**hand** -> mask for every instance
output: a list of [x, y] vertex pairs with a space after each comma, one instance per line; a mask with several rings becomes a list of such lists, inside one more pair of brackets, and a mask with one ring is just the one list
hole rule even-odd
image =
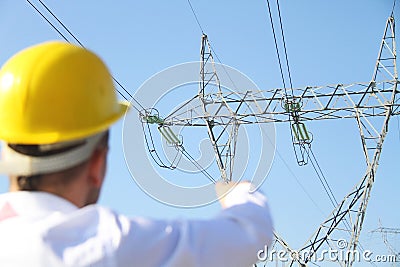
[[232, 191], [237, 191], [249, 193], [253, 187], [251, 183], [247, 181], [239, 182], [235, 182], [229, 181], [231, 182], [222, 181], [218, 181], [215, 186], [216, 193], [218, 198], [221, 205], [225, 208], [231, 205], [228, 205], [227, 200], [228, 199], [230, 194], [232, 194]]

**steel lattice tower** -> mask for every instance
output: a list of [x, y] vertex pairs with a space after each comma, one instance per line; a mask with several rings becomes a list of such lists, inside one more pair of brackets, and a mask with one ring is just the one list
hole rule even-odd
[[215, 154], [216, 161], [222, 180], [232, 180], [238, 130], [240, 126], [259, 123], [290, 123], [293, 143], [304, 154], [311, 140], [306, 127], [308, 121], [347, 119], [354, 119], [358, 126], [366, 164], [366, 168], [364, 176], [334, 209], [329, 216], [299, 250], [294, 250], [276, 233], [276, 243], [289, 253], [299, 253], [287, 264], [291, 266], [295, 263], [305, 267], [322, 247], [335, 248], [334, 232], [343, 231], [349, 233], [346, 257], [339, 264], [343, 266], [351, 266], [355, 260], [355, 254], [350, 252], [358, 250], [359, 239], [376, 173], [390, 118], [399, 114], [398, 91], [397, 87], [399, 83], [396, 62], [395, 27], [394, 17], [390, 16], [387, 20], [376, 63], [374, 72], [370, 81], [350, 84], [340, 84], [291, 89], [289, 95], [287, 89], [234, 91], [222, 89], [216, 69], [211, 47], [205, 34], [202, 35], [201, 44], [200, 84], [197, 96], [185, 104], [188, 108], [182, 107], [164, 120], [158, 123], [161, 127], [180, 126], [205, 126]]

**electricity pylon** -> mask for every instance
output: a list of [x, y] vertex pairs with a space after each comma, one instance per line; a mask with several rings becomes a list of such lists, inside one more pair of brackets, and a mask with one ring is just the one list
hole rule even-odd
[[237, 120], [237, 114], [244, 101], [235, 105], [228, 103], [229, 99], [224, 92], [221, 87], [220, 81], [216, 70], [211, 47], [208, 41], [207, 35], [203, 34], [201, 42], [201, 55], [199, 97], [203, 111], [205, 115], [204, 121], [206, 126], [211, 143], [215, 153], [216, 160], [222, 179], [228, 181], [232, 180], [234, 161], [239, 124]]
[[[358, 250], [358, 243], [379, 160], [391, 116], [399, 114], [398, 92], [397, 87], [399, 83], [396, 64], [395, 25], [394, 17], [390, 16], [387, 21], [373, 75], [370, 81], [350, 84], [340, 84], [292, 89], [252, 90], [241, 91], [223, 88], [217, 73], [212, 51], [206, 35], [202, 36], [201, 47], [200, 82], [198, 94], [176, 110], [162, 121], [162, 127], [177, 126], [204, 126], [207, 130], [215, 155], [222, 180], [232, 180], [238, 129], [241, 125], [264, 123], [290, 123], [293, 145], [300, 147], [304, 157], [307, 153], [307, 148], [312, 140], [306, 126], [307, 121], [343, 119], [355, 119], [359, 129], [366, 165], [365, 174], [350, 193], [336, 206], [330, 215], [318, 228], [301, 249], [295, 251], [299, 254], [288, 263], [291, 267], [296, 262], [301, 266], [306, 266], [308, 262], [312, 262], [318, 250], [324, 246], [335, 247], [334, 232], [347, 231], [349, 238], [346, 242], [347, 256], [338, 264], [351, 267], [355, 259], [354, 251]], [[290, 253], [294, 252], [283, 239], [276, 235], [279, 244]]]
[[370, 232], [375, 233], [380, 233], [382, 234], [382, 238], [384, 243], [391, 254], [390, 256], [392, 257], [391, 266], [396, 266], [396, 262], [400, 262], [400, 254], [389, 241], [388, 236], [389, 235], [399, 235], [400, 233], [400, 229], [398, 228], [394, 228], [382, 227], [382, 226]]

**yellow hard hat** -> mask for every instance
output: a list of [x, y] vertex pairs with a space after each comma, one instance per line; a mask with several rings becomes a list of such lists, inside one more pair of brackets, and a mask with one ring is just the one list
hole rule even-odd
[[58, 41], [52, 41], [33, 46], [19, 52], [6, 62], [0, 70], [0, 139], [8, 143], [27, 144], [46, 144], [66, 141], [83, 138], [97, 133], [106, 129], [114, 122], [124, 114], [128, 107], [128, 103], [118, 102], [112, 78], [106, 66], [98, 56], [86, 49], [72, 44]]

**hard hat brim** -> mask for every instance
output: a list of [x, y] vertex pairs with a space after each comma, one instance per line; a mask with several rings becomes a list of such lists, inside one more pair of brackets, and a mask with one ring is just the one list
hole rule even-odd
[[129, 102], [123, 101], [119, 101], [118, 106], [119, 110], [116, 112], [106, 120], [105, 120], [100, 124], [93, 126], [89, 126], [86, 129], [72, 130], [69, 132], [52, 132], [52, 131], [37, 133], [26, 133], [22, 132], [18, 134], [12, 133], [6, 133], [0, 129], [0, 139], [7, 143], [14, 144], [49, 144], [59, 142], [69, 141], [84, 138], [90, 136], [103, 131], [107, 129], [115, 122], [123, 116], [128, 111], [130, 106]]
[[[64, 170], [77, 165], [88, 159], [98, 144], [100, 140], [106, 133], [104, 131], [86, 138], [78, 140], [78, 145], [71, 149], [56, 154], [40, 157], [26, 155], [15, 150], [6, 144], [3, 143], [1, 150], [2, 154], [2, 158], [0, 161], [0, 173], [3, 174], [19, 176], [27, 176], [52, 173]], [[69, 145], [74, 142], [62, 142], [49, 145], [41, 145], [44, 146], [56, 146]]]

